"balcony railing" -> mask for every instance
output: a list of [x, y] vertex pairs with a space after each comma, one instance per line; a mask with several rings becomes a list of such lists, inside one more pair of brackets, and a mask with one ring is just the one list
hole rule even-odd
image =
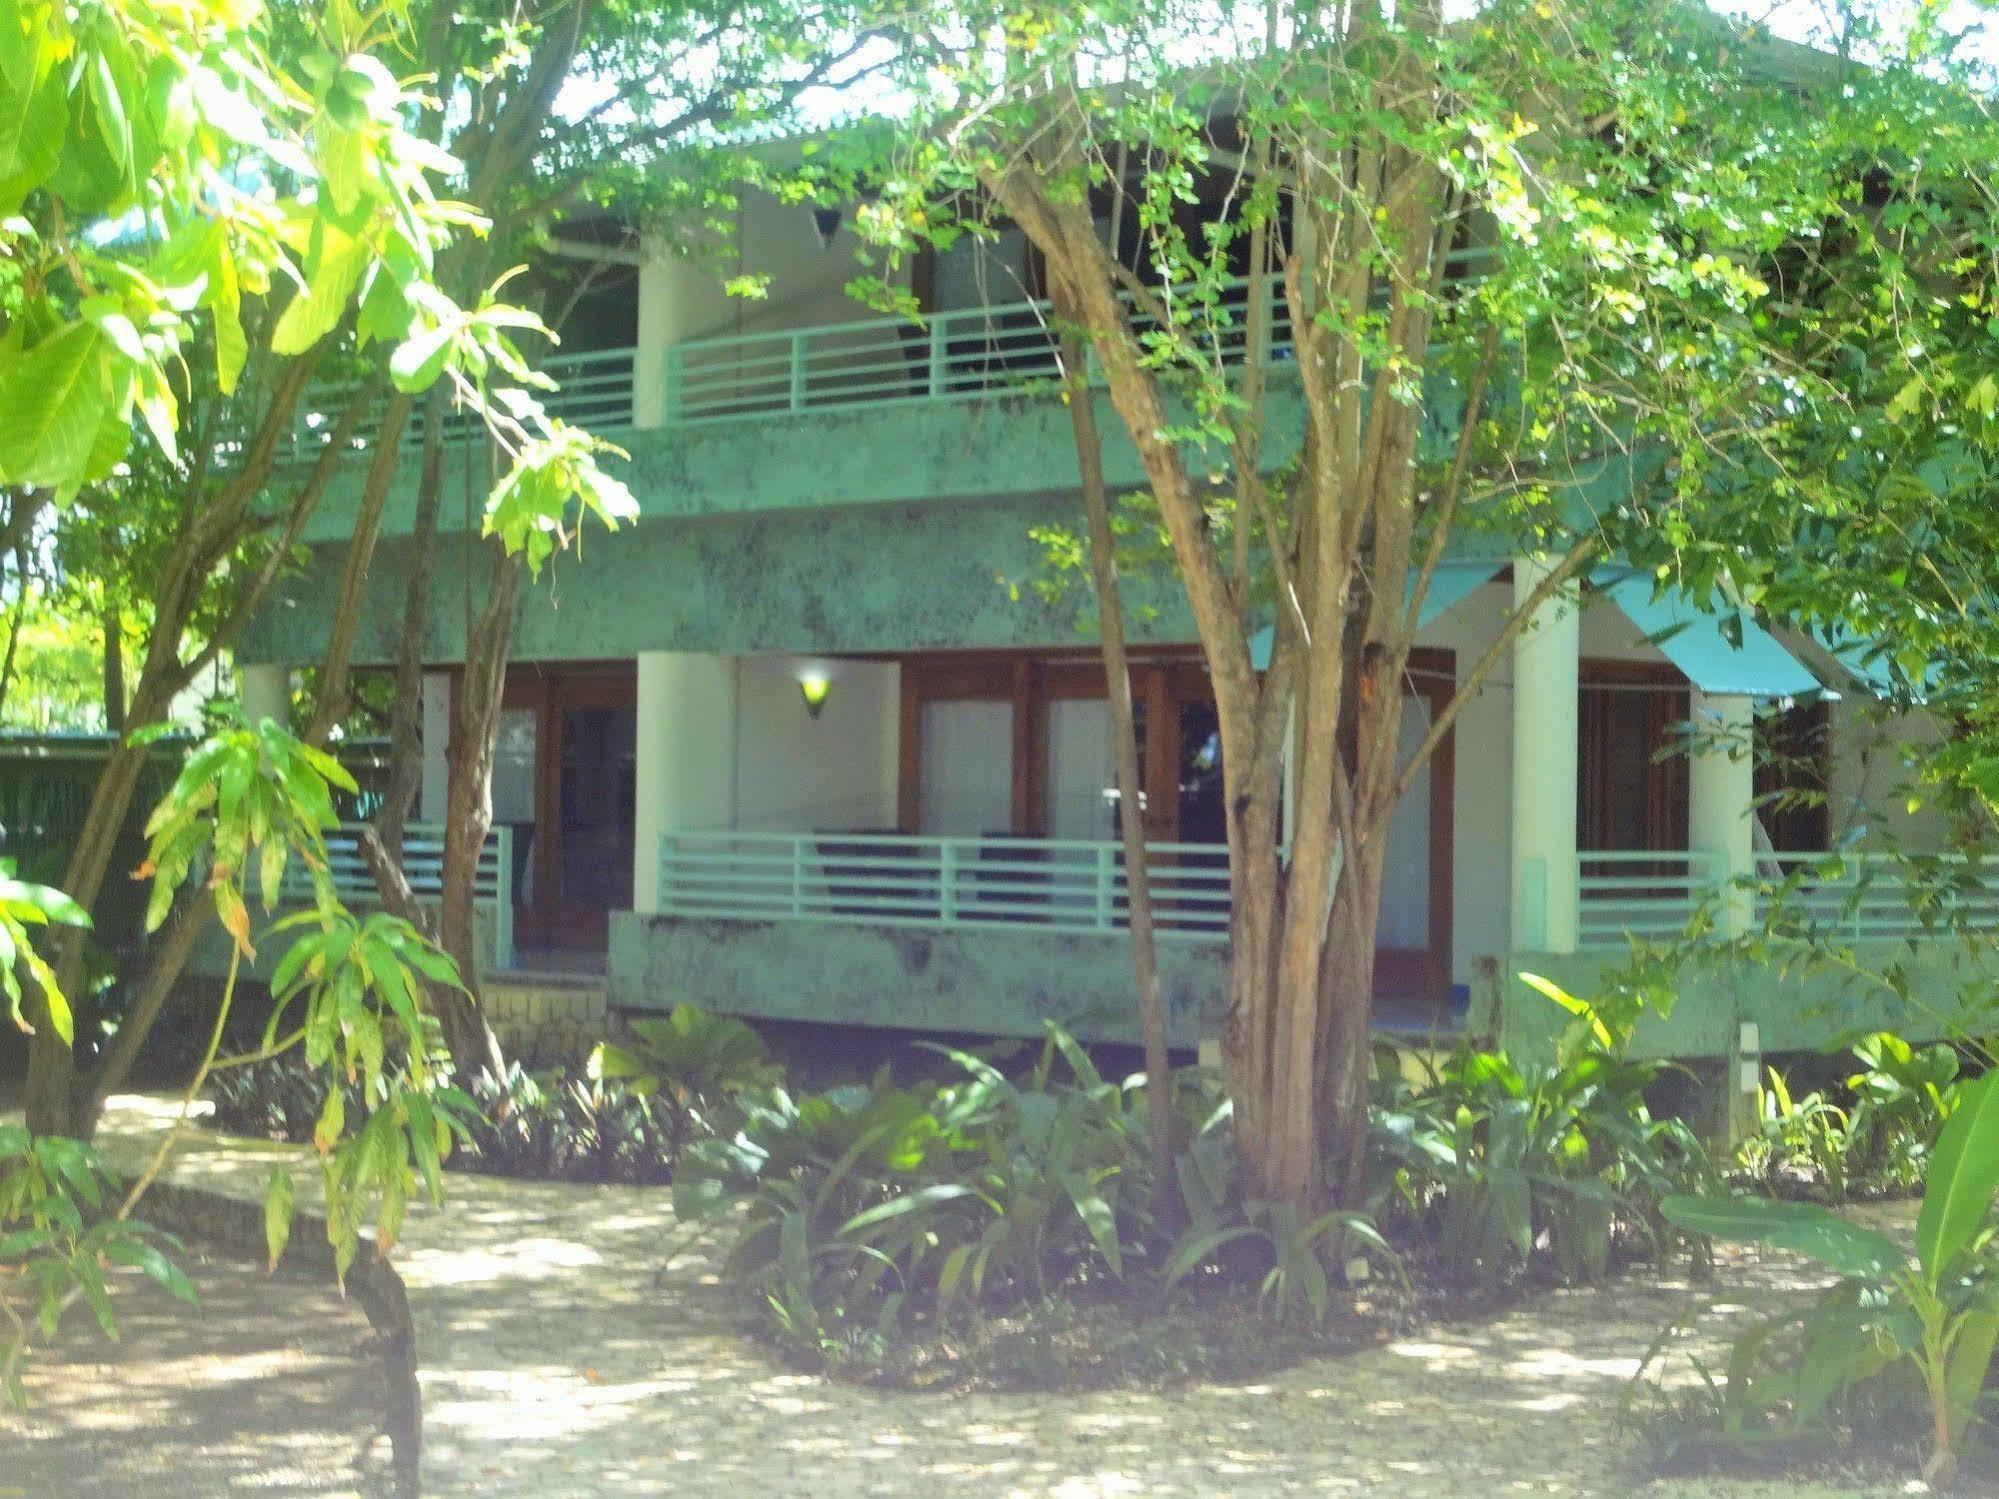
[[[632, 427], [635, 349], [619, 348], [553, 356], [541, 361], [540, 370], [559, 383], [559, 389], [533, 392], [546, 411], [572, 424], [599, 431]], [[301, 400], [286, 454], [293, 463], [312, 462], [323, 451], [357, 385], [352, 382], [323, 382], [309, 387]], [[485, 421], [475, 413], [454, 409], [445, 414], [444, 429], [447, 442], [460, 442], [483, 431]], [[372, 451], [379, 435], [383, 397], [362, 418], [348, 442], [355, 453]], [[400, 446], [409, 451], [421, 443], [424, 424], [421, 400], [404, 428]]]
[[1664, 942], [1682, 934], [1695, 912], [1718, 888], [1723, 872], [1719, 856], [1693, 851], [1589, 851], [1580, 852], [1578, 943], [1584, 950], [1624, 946], [1631, 937]]
[[[660, 910], [675, 916], [760, 921], [841, 921], [923, 928], [1022, 928], [1071, 933], [1115, 933], [1129, 927], [1129, 897], [1120, 843], [992, 837], [945, 838], [846, 832], [806, 834], [725, 832], [669, 832], [660, 839]], [[1225, 938], [1231, 905], [1225, 849], [1213, 844], [1160, 843], [1148, 847], [1157, 930], [1163, 935], [1210, 940]]]
[[1999, 937], [1999, 859], [1972, 860], [1951, 856], [1914, 856], [1898, 858], [1873, 853], [1766, 855], [1757, 893], [1756, 914], [1759, 925], [1825, 936], [1838, 941], [1903, 940], [1929, 933], [1945, 935], [1982, 927]]
[[[930, 314], [920, 324], [902, 317], [877, 318], [776, 331], [684, 341], [665, 349], [663, 420], [668, 424], [884, 404], [912, 400], [940, 401], [1051, 388], [1063, 376], [1048, 302], [1024, 301]], [[1249, 282], [1240, 279], [1223, 287], [1207, 354], [1224, 362], [1240, 361], [1249, 341]], [[1286, 359], [1292, 346], [1288, 306], [1268, 277], [1260, 285], [1268, 311], [1268, 358]], [[1157, 322], [1142, 316], [1134, 320], [1139, 332], [1156, 329]]]
[[[489, 910], [493, 936], [493, 967], [500, 971], [512, 967], [514, 910], [513, 829], [498, 825], [489, 831], [474, 873], [474, 902]], [[329, 870], [337, 896], [352, 907], [377, 904], [378, 888], [361, 851], [358, 825], [344, 823], [326, 836]], [[425, 902], [441, 899], [444, 855], [444, 828], [434, 824], [410, 824], [405, 833], [402, 868], [413, 894]], [[283, 894], [290, 900], [304, 900], [310, 893], [309, 874], [294, 862], [287, 867]]]

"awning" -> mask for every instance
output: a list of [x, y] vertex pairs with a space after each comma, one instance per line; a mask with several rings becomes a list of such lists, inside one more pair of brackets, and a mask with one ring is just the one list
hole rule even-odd
[[[1418, 617], [1418, 628], [1425, 627], [1454, 608], [1492, 578], [1507, 564], [1503, 561], [1489, 559], [1480, 561], [1445, 561], [1440, 563], [1433, 574]], [[1266, 626], [1251, 639], [1252, 665], [1259, 670], [1267, 668], [1274, 641], [1274, 629]], [[1405, 597], [1405, 602], [1415, 583], [1413, 573]]]
[[1607, 565], [1593, 570], [1591, 580], [1699, 690], [1710, 695], [1729, 695], [1765, 699], [1831, 694], [1783, 645], [1746, 615], [1734, 616], [1740, 631], [1739, 645], [1724, 633], [1720, 616], [1704, 612], [1675, 587], [1658, 588], [1652, 576], [1623, 566]]

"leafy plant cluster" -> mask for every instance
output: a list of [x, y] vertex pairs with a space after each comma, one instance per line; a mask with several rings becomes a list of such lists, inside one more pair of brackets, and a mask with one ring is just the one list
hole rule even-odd
[[[731, 1101], [740, 1091], [772, 1082], [777, 1072], [759, 1035], [744, 1023], [681, 1005], [665, 1017], [634, 1021], [623, 1044], [601, 1044], [585, 1065], [531, 1072], [514, 1063], [502, 1077], [483, 1074], [467, 1082], [453, 1167], [512, 1178], [654, 1185], [669, 1182], [689, 1140], [727, 1126]], [[227, 1132], [297, 1143], [313, 1142], [337, 1079], [286, 1054], [214, 1072], [207, 1085], [214, 1125]], [[338, 1083], [348, 1113], [359, 1109], [359, 1093], [354, 1084]]]
[[1231, 1296], [1278, 1322], [1322, 1324], [1348, 1301], [1341, 1286], [1386, 1274], [1397, 1290], [1413, 1290], [1408, 1265], [1434, 1267], [1444, 1281], [1504, 1286], [1541, 1263], [1566, 1280], [1594, 1280], [1609, 1272], [1619, 1248], [1658, 1255], [1681, 1237], [1659, 1212], [1662, 1199], [1714, 1179], [1707, 1152], [1682, 1122], [1652, 1116], [1644, 1097], [1660, 1066], [1624, 1059], [1619, 1036], [1606, 1031], [1541, 1069], [1468, 1048], [1411, 1082], [1398, 1055], [1384, 1049], [1377, 1068], [1368, 1191], [1363, 1203], [1310, 1216], [1289, 1202], [1244, 1194], [1232, 1110], [1216, 1078], [1192, 1069], [1176, 1075], [1178, 1222], [1164, 1222], [1149, 1163], [1143, 1079], [1107, 1080], [1073, 1039], [1053, 1026], [1032, 1067], [1014, 1077], [985, 1057], [939, 1047], [958, 1071], [941, 1080], [898, 1086], [887, 1078], [799, 1098], [780, 1086], [746, 1098], [740, 1129], [694, 1142], [674, 1186], [682, 1217], [719, 1223], [728, 1238], [725, 1269], [777, 1342], [815, 1363], [866, 1362], [886, 1346], [983, 1317], [1028, 1317], [1055, 1301], [1146, 1298], [1162, 1309], [1197, 1291]]
[[1838, 1088], [1824, 1087], [1798, 1093], [1776, 1068], [1770, 1068], [1759, 1094], [1756, 1130], [1738, 1145], [1733, 1173], [1738, 1183], [1768, 1195], [1811, 1198], [1831, 1203], [1908, 1191], [1921, 1184], [1932, 1144], [1955, 1107], [1964, 1083], [1958, 1051], [1943, 1041], [1919, 1047], [1888, 1031], [1865, 1036], [1851, 1048], [1857, 1067]]
[[1863, 1424], [1881, 1426], [1922, 1448], [1922, 1477], [1941, 1488], [1957, 1481], [1968, 1449], [1992, 1417], [1994, 1348], [1999, 1346], [1999, 1249], [1990, 1219], [1999, 1184], [1999, 1073], [1989, 1072], [1959, 1085], [1956, 1102], [1927, 1160], [1913, 1254], [1881, 1230], [1840, 1216], [1825, 1205], [1760, 1197], [1673, 1197], [1661, 1204], [1666, 1217], [1691, 1233], [1774, 1246], [1803, 1255], [1835, 1272], [1840, 1279], [1808, 1306], [1759, 1319], [1738, 1336], [1724, 1369], [1707, 1377], [1707, 1413], [1724, 1441], [1749, 1444], [1840, 1436]]
[[66, 1313], [80, 1300], [86, 1302], [105, 1336], [116, 1337], [116, 1323], [106, 1279], [107, 1265], [134, 1267], [176, 1297], [191, 1304], [195, 1298], [191, 1283], [160, 1247], [176, 1247], [168, 1236], [110, 1212], [117, 1185], [92, 1151], [80, 1141], [56, 1136], [33, 1137], [20, 1125], [0, 1124], [0, 1312], [9, 1324], [0, 1334], [0, 1392], [16, 1406], [26, 1403], [20, 1368], [31, 1343], [30, 1327], [16, 1300], [32, 1302], [32, 1321], [44, 1339], [53, 1337]]
[[1378, 1056], [1371, 1127], [1370, 1205], [1386, 1227], [1401, 1228], [1430, 1247], [1440, 1273], [1450, 1280], [1496, 1289], [1527, 1275], [1547, 1275], [1569, 1284], [1601, 1282], [1620, 1262], [1665, 1256], [1682, 1238], [1659, 1211], [1663, 1198], [1711, 1183], [1716, 1171], [1706, 1146], [1683, 1119], [1655, 1113], [1647, 1099], [1669, 1064], [1625, 1056], [1628, 1033], [1593, 1012], [1547, 1063], [1517, 1061], [1501, 1053], [1461, 1047], [1418, 1082], [1408, 1080], [1399, 1054], [1384, 1049]]

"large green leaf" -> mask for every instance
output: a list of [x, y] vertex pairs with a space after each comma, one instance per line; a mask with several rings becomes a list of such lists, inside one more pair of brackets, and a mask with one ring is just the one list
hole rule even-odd
[[96, 327], [83, 322], [67, 325], [21, 356], [10, 369], [0, 370], [0, 479], [9, 484], [62, 488], [79, 482], [90, 466], [91, 453], [110, 407], [111, 385], [106, 363], [114, 354], [110, 344]]
[[1917, 1224], [1917, 1252], [1927, 1279], [1935, 1285], [1951, 1262], [1969, 1243], [1985, 1219], [1999, 1183], [1999, 1072], [1990, 1072], [1964, 1086], [1959, 1102], [1934, 1147]]
[[1884, 1234], [1850, 1222], [1815, 1204], [1756, 1198], [1704, 1198], [1677, 1196], [1664, 1199], [1660, 1208], [1668, 1220], [1681, 1229], [1718, 1239], [1766, 1244], [1800, 1253], [1849, 1278], [1882, 1281], [1906, 1263], [1900, 1248]]

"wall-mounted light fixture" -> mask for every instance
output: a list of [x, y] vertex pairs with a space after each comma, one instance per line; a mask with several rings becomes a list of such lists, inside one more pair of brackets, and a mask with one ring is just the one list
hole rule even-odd
[[843, 210], [838, 206], [815, 206], [812, 211], [815, 230], [822, 248], [828, 250], [832, 248], [843, 217]]
[[819, 718], [830, 696], [831, 682], [830, 676], [824, 670], [812, 669], [801, 673], [798, 678], [798, 686], [809, 716], [815, 719]]

